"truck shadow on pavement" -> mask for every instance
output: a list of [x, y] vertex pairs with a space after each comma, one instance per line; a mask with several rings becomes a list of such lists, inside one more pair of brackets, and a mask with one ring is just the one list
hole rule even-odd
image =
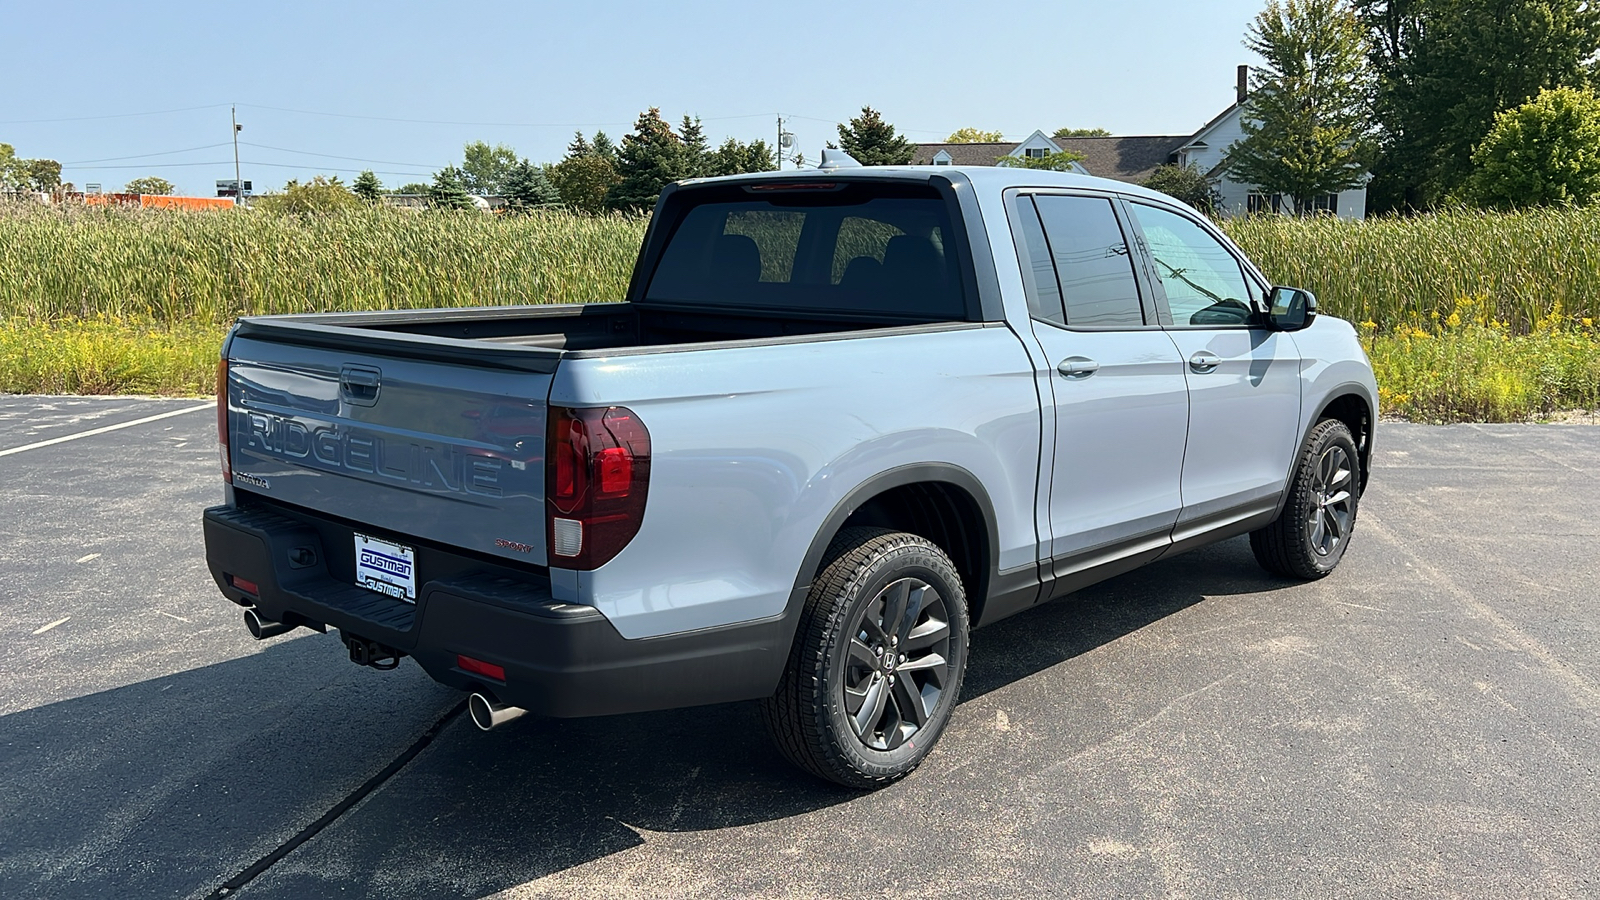
[[[459, 698], [408, 666], [386, 677], [363, 671], [351, 680], [331, 638], [284, 640], [235, 660], [0, 717], [0, 818], [6, 822], [0, 858], [0, 897], [181, 896], [203, 894], [271, 851], [384, 765]], [[772, 823], [850, 802], [866, 814], [897, 805], [899, 792], [917, 791], [917, 778], [868, 796], [826, 785], [792, 769], [767, 742], [753, 704], [730, 705], [588, 720], [523, 720], [485, 735], [458, 715], [426, 750], [367, 799], [244, 888], [244, 897], [482, 897], [641, 845], [649, 833], [699, 832]], [[1124, 576], [976, 633], [964, 696], [970, 700], [1045, 670], [1215, 595], [1269, 590], [1287, 585], [1256, 570], [1247, 545], [1232, 541]], [[292, 671], [309, 700], [263, 695]], [[323, 691], [319, 682], [358, 683]]]

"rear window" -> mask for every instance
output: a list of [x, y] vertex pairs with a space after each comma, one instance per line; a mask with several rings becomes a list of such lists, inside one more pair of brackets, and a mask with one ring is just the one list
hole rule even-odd
[[777, 192], [765, 197], [740, 190], [707, 191], [706, 199], [697, 203], [691, 191], [682, 196], [690, 206], [679, 216], [643, 298], [654, 303], [845, 312], [903, 317], [947, 319], [964, 317], [966, 305], [947, 205], [931, 187], [858, 183], [837, 191]]

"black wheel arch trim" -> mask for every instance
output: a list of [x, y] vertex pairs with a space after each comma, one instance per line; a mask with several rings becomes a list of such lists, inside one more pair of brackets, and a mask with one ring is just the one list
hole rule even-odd
[[1357, 444], [1357, 455], [1361, 464], [1361, 489], [1364, 494], [1369, 479], [1373, 436], [1376, 428], [1377, 410], [1376, 399], [1369, 394], [1364, 385], [1356, 382], [1346, 382], [1330, 390], [1314, 416], [1310, 418], [1297, 443], [1297, 447], [1285, 477], [1285, 489], [1279, 499], [1273, 519], [1281, 515], [1290, 493], [1286, 488], [1292, 481], [1297, 466], [1308, 448], [1312, 433], [1320, 421], [1327, 417], [1328, 409], [1343, 398], [1354, 396], [1366, 405], [1368, 417], [1368, 428], [1365, 442], [1360, 434], [1352, 435]]

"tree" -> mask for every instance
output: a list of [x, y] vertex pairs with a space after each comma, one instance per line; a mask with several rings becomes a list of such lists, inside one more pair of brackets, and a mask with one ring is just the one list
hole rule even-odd
[[396, 189], [391, 193], [401, 195], [427, 195], [430, 189], [430, 184], [412, 182], [414, 183], [406, 183]]
[[685, 113], [681, 121], [679, 134], [683, 147], [683, 167], [684, 177], [703, 177], [710, 174], [711, 162], [711, 155], [699, 117], [692, 118]]
[[383, 191], [382, 183], [372, 170], [365, 170], [360, 173], [351, 186], [352, 193], [370, 203], [377, 203], [381, 198]]
[[173, 194], [175, 187], [169, 180], [156, 176], [147, 176], [132, 180], [125, 185], [123, 189], [126, 193], [143, 195], [164, 196]]
[[454, 166], [447, 166], [434, 174], [433, 183], [427, 188], [425, 193], [430, 207], [437, 209], [469, 210], [476, 208], [469, 193], [463, 183], [463, 172]]
[[1346, 0], [1271, 0], [1250, 26], [1244, 45], [1265, 59], [1267, 66], [1252, 71], [1251, 88], [1240, 123], [1246, 137], [1229, 147], [1225, 161], [1235, 179], [1294, 199], [1296, 212], [1310, 211], [1316, 198], [1363, 184], [1373, 151], [1368, 99], [1372, 82], [1364, 30]]
[[21, 190], [23, 186], [14, 147], [8, 144], [0, 143], [0, 191], [12, 191]]
[[581, 130], [575, 133], [573, 141], [568, 145], [565, 160], [594, 154], [594, 149]]
[[264, 195], [254, 201], [255, 208], [270, 212], [303, 215], [323, 214], [356, 207], [362, 202], [335, 176], [329, 177], [317, 175], [310, 181], [302, 183], [297, 180], [290, 180], [281, 192]]
[[773, 154], [769, 146], [762, 139], [745, 144], [730, 137], [715, 151], [710, 154], [710, 165], [707, 174], [718, 176], [756, 172], [771, 171], [776, 168]]
[[1592, 79], [1591, 62], [1600, 46], [1600, 7], [1582, 0], [1354, 0], [1370, 39], [1370, 58], [1377, 77], [1375, 112], [1381, 127], [1380, 148], [1369, 187], [1369, 210], [1429, 208], [1447, 200], [1473, 175], [1472, 150], [1483, 141], [1499, 112], [1529, 102], [1544, 88], [1585, 87]]
[[592, 214], [605, 212], [607, 195], [620, 179], [613, 164], [604, 157], [592, 152], [587, 154], [568, 158], [550, 168], [548, 172], [549, 179], [558, 192], [561, 202], [568, 208]]
[[1165, 193], [1208, 215], [1214, 215], [1221, 201], [1216, 184], [1198, 165], [1192, 164], [1186, 167], [1171, 165], [1160, 166], [1142, 183], [1143, 187]]
[[492, 147], [482, 140], [464, 145], [464, 160], [460, 170], [460, 180], [467, 193], [482, 196], [502, 194], [505, 177], [518, 161], [516, 153], [509, 147], [503, 144], [498, 144]]
[[542, 167], [534, 165], [526, 159], [521, 159], [507, 172], [502, 185], [502, 193], [506, 197], [509, 210], [514, 213], [524, 213], [534, 209], [558, 207], [561, 203], [560, 194], [552, 184]]
[[618, 155], [616, 170], [619, 180], [608, 192], [606, 203], [612, 210], [639, 211], [652, 209], [665, 185], [685, 177], [684, 147], [681, 140], [661, 117], [658, 108], [653, 107], [639, 115], [632, 132], [624, 137]]
[[861, 115], [844, 124], [838, 125], [839, 145], [853, 158], [865, 166], [890, 165], [909, 165], [914, 158], [915, 148], [911, 142], [902, 136], [897, 135], [893, 126], [883, 120], [880, 113], [868, 106], [862, 108]]
[[1053, 134], [1053, 138], [1092, 137], [1102, 137], [1111, 136], [1111, 132], [1103, 128], [1075, 128], [1063, 127], [1057, 129]]
[[1050, 152], [1038, 157], [1004, 155], [996, 158], [997, 166], [1052, 171], [1073, 171], [1075, 163], [1081, 162], [1085, 158], [1082, 154], [1071, 151]]
[[23, 176], [28, 189], [39, 192], [50, 192], [62, 187], [61, 174], [62, 164], [54, 159], [39, 159], [19, 160], [23, 168]]
[[962, 127], [946, 138], [946, 143], [992, 143], [1004, 141], [1004, 137], [1001, 131], [987, 131], [972, 127]]
[[1541, 205], [1584, 205], [1600, 197], [1600, 98], [1590, 91], [1560, 88], [1542, 91], [1533, 101], [1498, 115], [1487, 137], [1472, 154], [1476, 169], [1468, 186], [1468, 196], [1482, 205], [1505, 209]]
[[618, 150], [616, 145], [602, 130], [597, 130], [593, 140], [593, 150], [594, 154], [606, 160], [614, 166], [618, 163]]

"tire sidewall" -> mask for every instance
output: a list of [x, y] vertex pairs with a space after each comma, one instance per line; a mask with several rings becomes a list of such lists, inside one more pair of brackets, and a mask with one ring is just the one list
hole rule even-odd
[[[968, 617], [965, 594], [959, 579], [949, 562], [931, 546], [902, 545], [876, 557], [850, 580], [831, 629], [816, 684], [822, 695], [817, 704], [837, 747], [853, 769], [870, 779], [894, 778], [906, 773], [925, 757], [941, 735], [957, 700], [964, 677], [968, 638]], [[859, 620], [865, 607], [889, 584], [907, 577], [921, 579], [940, 593], [950, 618], [952, 676], [924, 726], [904, 744], [894, 750], [881, 751], [865, 746], [853, 731], [844, 704], [844, 677], [848, 667], [848, 643], [853, 635], [852, 625]]]
[[[1296, 547], [1306, 565], [1319, 575], [1328, 574], [1336, 568], [1349, 546], [1359, 513], [1360, 495], [1360, 458], [1351, 433], [1343, 423], [1334, 421], [1323, 430], [1311, 444], [1301, 462], [1301, 471], [1297, 473], [1295, 504]], [[1343, 448], [1351, 462], [1352, 476], [1350, 507], [1350, 528], [1333, 552], [1327, 556], [1321, 556], [1313, 549], [1308, 520], [1313, 500], [1313, 484], [1315, 469], [1325, 453], [1335, 445]]]

